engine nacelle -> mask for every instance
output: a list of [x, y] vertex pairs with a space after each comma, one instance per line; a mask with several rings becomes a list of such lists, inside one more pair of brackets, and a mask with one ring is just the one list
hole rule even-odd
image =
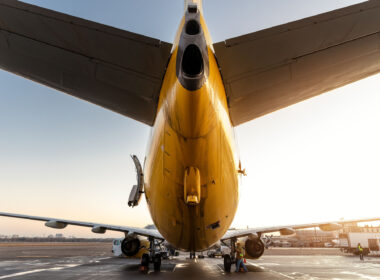
[[256, 259], [260, 258], [263, 254], [265, 249], [264, 243], [262, 242], [260, 238], [247, 238], [245, 242], [245, 251], [247, 256], [245, 257], [249, 258]]
[[319, 228], [323, 231], [336, 231], [342, 229], [343, 226], [341, 224], [335, 223], [330, 223], [326, 224], [323, 224], [319, 225]]
[[141, 242], [139, 238], [135, 237], [127, 237], [122, 241], [121, 245], [121, 249], [124, 255], [128, 257], [132, 257], [138, 254], [141, 248]]

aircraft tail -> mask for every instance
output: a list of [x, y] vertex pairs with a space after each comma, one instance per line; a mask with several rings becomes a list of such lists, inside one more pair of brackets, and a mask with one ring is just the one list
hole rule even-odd
[[201, 12], [203, 13], [203, 8], [202, 1], [204, 0], [186, 0], [184, 1], [185, 5], [184, 4], [185, 10], [186, 10], [189, 4], [197, 4], [198, 8], [200, 11]]

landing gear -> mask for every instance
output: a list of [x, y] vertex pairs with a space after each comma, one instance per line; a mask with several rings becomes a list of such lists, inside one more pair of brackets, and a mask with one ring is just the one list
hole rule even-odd
[[190, 252], [190, 259], [195, 259], [195, 252]]
[[161, 262], [162, 256], [161, 258], [161, 253], [156, 253], [156, 245], [154, 238], [149, 238], [150, 243], [149, 254], [143, 254], [141, 260], [141, 264], [140, 271], [147, 272], [149, 269], [149, 264], [152, 263], [153, 263], [154, 269], [154, 271], [160, 271], [161, 269]]
[[[235, 259], [236, 249], [235, 244], [236, 246], [236, 239], [234, 238], [230, 240], [230, 246], [229, 246], [231, 250], [230, 254], [225, 254], [223, 255], [224, 263], [224, 268], [225, 272], [231, 272], [231, 268], [232, 264], [236, 261]], [[223, 243], [226, 245], [228, 244]]]
[[155, 254], [154, 259], [153, 257], [154, 271], [156, 271], [157, 272], [161, 270], [161, 254]]
[[141, 260], [141, 266], [146, 268], [150, 266], [149, 265], [150, 259], [149, 254], [143, 254]]
[[223, 256], [224, 260], [224, 268], [225, 272], [229, 272], [231, 271], [231, 267], [232, 263], [231, 256], [227, 254], [226, 254]]

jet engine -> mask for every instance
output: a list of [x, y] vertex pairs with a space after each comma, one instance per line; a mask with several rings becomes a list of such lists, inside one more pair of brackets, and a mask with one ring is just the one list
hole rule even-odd
[[260, 238], [247, 238], [245, 242], [245, 251], [248, 258], [257, 259], [261, 257], [263, 255], [265, 248], [264, 244]]
[[132, 257], [138, 254], [141, 248], [141, 242], [139, 238], [135, 237], [127, 237], [122, 241], [121, 245], [121, 249], [124, 255], [128, 257]]

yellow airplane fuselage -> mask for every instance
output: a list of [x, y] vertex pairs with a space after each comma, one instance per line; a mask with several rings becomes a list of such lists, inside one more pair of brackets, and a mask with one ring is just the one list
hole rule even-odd
[[[235, 148], [234, 131], [230, 120], [225, 91], [220, 72], [212, 50], [212, 45], [202, 15], [201, 23], [206, 41], [209, 63], [209, 74], [206, 81], [200, 89], [192, 91], [185, 89], [178, 80], [176, 73], [176, 63], [179, 35], [184, 25], [184, 20], [181, 22], [173, 50], [163, 82], [161, 90], [155, 123], [152, 129], [147, 155], [144, 167], [144, 184], [147, 203], [153, 220], [159, 231], [168, 242], [178, 248], [189, 251], [196, 251], [203, 250], [220, 240], [232, 223], [238, 204], [238, 160]], [[199, 189], [188, 191], [189, 185], [199, 184]]]

